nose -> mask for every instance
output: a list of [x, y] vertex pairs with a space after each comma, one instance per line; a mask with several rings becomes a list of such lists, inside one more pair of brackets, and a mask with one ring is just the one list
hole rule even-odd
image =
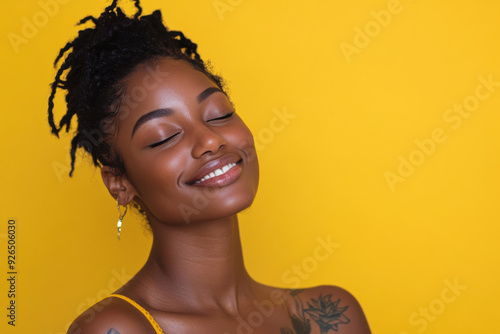
[[192, 151], [192, 155], [194, 158], [198, 158], [206, 154], [212, 154], [218, 152], [221, 148], [227, 144], [226, 138], [219, 133], [208, 125], [204, 125], [194, 129], [195, 133], [194, 138], [194, 143]]

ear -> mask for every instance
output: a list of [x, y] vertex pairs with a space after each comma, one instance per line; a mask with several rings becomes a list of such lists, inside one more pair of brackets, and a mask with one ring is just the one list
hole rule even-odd
[[130, 182], [125, 174], [121, 173], [118, 173], [116, 169], [108, 166], [102, 166], [101, 171], [101, 176], [106, 187], [113, 198], [117, 199], [120, 205], [125, 206], [130, 203], [137, 194], [137, 192], [134, 187]]

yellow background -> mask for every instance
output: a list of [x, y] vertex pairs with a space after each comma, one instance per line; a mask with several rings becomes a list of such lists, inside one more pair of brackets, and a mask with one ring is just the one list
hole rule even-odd
[[[500, 3], [493, 1], [457, 1], [401, 0], [399, 5], [387, 0], [336, 1], [288, 1], [242, 0], [167, 1], [143, 0], [145, 14], [161, 7], [167, 27], [182, 31], [199, 45], [199, 51], [227, 79], [234, 104], [254, 133], [258, 143], [262, 177], [258, 196], [253, 206], [240, 215], [245, 260], [250, 274], [261, 282], [279, 286], [334, 284], [348, 289], [360, 300], [374, 333], [498, 333], [500, 203], [500, 86], [496, 87], [458, 127], [444, 119], [450, 107], [472, 101], [481, 77], [500, 82]], [[116, 208], [89, 160], [79, 160], [73, 179], [68, 177], [69, 135], [60, 140], [51, 136], [46, 119], [47, 99], [55, 71], [51, 65], [60, 47], [77, 34], [76, 21], [89, 14], [98, 15], [108, 2], [67, 0], [44, 23], [41, 4], [34, 0], [4, 3], [0, 31], [2, 80], [0, 229], [2, 276], [6, 275], [6, 238], [8, 217], [18, 220], [18, 291], [17, 327], [6, 326], [7, 289], [5, 277], [0, 285], [1, 333], [60, 333], [85, 308], [117, 287], [138, 270], [148, 254], [151, 239], [137, 215], [127, 215], [120, 243], [115, 238]], [[424, 157], [424, 161], [391, 189], [385, 172], [397, 174], [400, 160]], [[15, 50], [8, 38], [10, 32], [22, 36], [23, 18], [40, 23], [37, 32]], [[415, 141], [427, 141], [438, 127], [447, 140], [436, 144], [432, 153], [424, 156]], [[313, 252], [328, 237], [338, 245], [326, 260], [318, 261]], [[397, 8], [382, 26], [372, 13]], [[347, 58], [340, 47], [349, 44], [358, 51]], [[287, 124], [276, 121], [276, 112], [291, 114]], [[458, 282], [462, 289], [454, 294], [447, 290], [447, 283]], [[303, 276], [290, 279], [293, 266], [302, 268]], [[58, 119], [64, 112], [61, 96], [55, 109]], [[226, 4], [226, 11], [218, 13], [214, 5]], [[358, 35], [367, 29], [369, 42]], [[427, 308], [432, 318], [419, 315]]]

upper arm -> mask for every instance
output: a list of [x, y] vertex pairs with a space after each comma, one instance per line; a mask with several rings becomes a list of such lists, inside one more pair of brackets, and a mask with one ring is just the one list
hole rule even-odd
[[302, 290], [293, 290], [289, 293], [293, 298], [293, 311], [304, 319], [308, 319], [312, 327], [328, 329], [340, 334], [370, 334], [371, 332], [366, 318], [360, 304], [354, 296], [346, 290], [339, 287], [326, 285]]
[[371, 332], [365, 315], [360, 304], [356, 298], [352, 294], [346, 290], [339, 287], [332, 287], [328, 287], [337, 295], [340, 300], [340, 306], [344, 305], [349, 307], [345, 310], [346, 317], [350, 318], [350, 323], [338, 332], [348, 334], [352, 333], [359, 334], [370, 334]]
[[134, 334], [138, 333], [151, 334], [155, 334], [155, 331], [145, 316], [131, 305], [124, 301], [116, 298], [109, 298], [97, 303], [85, 311], [75, 319], [69, 328], [67, 334]]

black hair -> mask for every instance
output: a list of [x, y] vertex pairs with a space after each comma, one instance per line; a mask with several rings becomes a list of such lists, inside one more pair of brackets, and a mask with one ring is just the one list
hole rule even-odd
[[[143, 15], [139, 0], [133, 0], [136, 10], [134, 17], [127, 16], [117, 4], [119, 0], [113, 0], [112, 4], [105, 8], [98, 18], [88, 16], [79, 21], [78, 25], [91, 21], [95, 27], [80, 30], [77, 37], [62, 48], [55, 60], [54, 66], [58, 70], [54, 81], [51, 85], [51, 92], [48, 102], [48, 121], [54, 135], [58, 137], [61, 129], [70, 130], [72, 119], [76, 115], [78, 123], [71, 142], [71, 169], [69, 174], [71, 177], [74, 170], [76, 150], [81, 147], [91, 155], [95, 167], [111, 166], [119, 173], [125, 172], [125, 167], [117, 153], [113, 149], [110, 139], [115, 130], [114, 124], [122, 106], [120, 99], [123, 93], [123, 81], [137, 66], [154, 61], [161, 57], [185, 60], [195, 69], [207, 75], [224, 92], [224, 86], [222, 78], [212, 73], [208, 64], [202, 60], [197, 51], [197, 45], [184, 36], [183, 32], [170, 30], [163, 24], [160, 9], [149, 15]], [[66, 90], [66, 98], [67, 111], [56, 126], [53, 112], [55, 95], [58, 89]], [[57, 65], [67, 52], [67, 55], [58, 68]]]

